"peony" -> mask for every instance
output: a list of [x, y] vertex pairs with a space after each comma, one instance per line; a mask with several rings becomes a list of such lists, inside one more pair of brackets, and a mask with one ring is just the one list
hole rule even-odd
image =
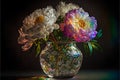
[[64, 17], [67, 12], [74, 9], [79, 9], [79, 6], [71, 3], [67, 4], [66, 4], [63, 2], [62, 2], [58, 5], [57, 10], [57, 14], [63, 17]]
[[28, 50], [32, 45], [35, 40], [38, 39], [45, 39], [49, 34], [53, 32], [54, 29], [59, 29], [59, 28], [58, 24], [55, 24], [55, 23], [57, 19], [57, 14], [55, 10], [51, 7], [46, 7], [48, 8], [38, 9], [36, 10], [31, 14], [23, 20], [23, 26], [18, 30], [20, 35], [18, 39], [18, 43], [20, 44], [24, 44], [24, 46], [22, 47], [24, 51]]
[[63, 23], [61, 23], [61, 27], [60, 25], [62, 31], [63, 31], [66, 36], [74, 39], [75, 41], [80, 42], [86, 42], [91, 40], [96, 37], [97, 32], [96, 30], [97, 26], [97, 22], [94, 17], [89, 17], [89, 14], [86, 12], [81, 8], [79, 9], [74, 9], [70, 11], [67, 13], [66, 12], [65, 18]]
[[59, 2], [61, 3], [58, 5], [56, 10], [54, 9], [50, 6], [46, 7], [47, 8], [38, 9], [33, 12], [23, 20], [23, 24], [21, 28], [18, 30], [20, 35], [19, 35], [18, 39], [18, 43], [23, 45], [22, 48], [25, 51], [29, 49], [34, 45], [37, 47], [36, 50], [38, 54], [40, 50], [40, 45], [43, 44], [48, 41], [49, 42], [53, 42], [51, 43], [56, 44], [59, 42], [65, 41], [66, 42], [76, 41], [77, 42], [85, 42], [85, 47], [87, 42], [89, 48], [96, 46], [94, 44], [95, 40], [96, 41], [94, 38], [96, 37], [96, 39], [101, 37], [102, 36], [102, 32], [101, 29], [98, 33], [96, 30], [97, 26], [97, 22], [95, 18], [96, 17], [90, 17], [88, 13], [86, 12], [81, 8], [77, 5], [71, 3], [67, 4], [63, 2]]

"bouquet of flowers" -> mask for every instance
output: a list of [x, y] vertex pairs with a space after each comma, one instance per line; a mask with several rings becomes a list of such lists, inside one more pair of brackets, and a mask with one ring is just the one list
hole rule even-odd
[[36, 10], [28, 16], [23, 20], [23, 24], [21, 28], [18, 30], [20, 35], [18, 39], [18, 43], [23, 45], [22, 47], [23, 51], [25, 51], [29, 49], [34, 45], [36, 46], [37, 56], [40, 52], [40, 48], [41, 49], [40, 45], [47, 42], [51, 42], [55, 44], [59, 43], [60, 42], [70, 42], [74, 41], [83, 44], [83, 45], [85, 48], [90, 50], [90, 53], [92, 53], [93, 48], [95, 48], [99, 47], [99, 45], [96, 40], [102, 36], [102, 30], [97, 31], [96, 29], [97, 27], [97, 21], [94, 16], [90, 17], [88, 12], [85, 12], [82, 8], [77, 5], [71, 3], [67, 4], [63, 2], [61, 2], [57, 7], [56, 9], [55, 9], [50, 6], [45, 7], [47, 8], [39, 9]]

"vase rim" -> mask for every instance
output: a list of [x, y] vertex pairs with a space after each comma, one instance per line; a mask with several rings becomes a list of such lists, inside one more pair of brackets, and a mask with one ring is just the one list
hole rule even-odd
[[[65, 41], [56, 41], [56, 43], [78, 43], [75, 41], [67, 41], [69, 42]], [[48, 41], [47, 43], [54, 43], [52, 41]]]

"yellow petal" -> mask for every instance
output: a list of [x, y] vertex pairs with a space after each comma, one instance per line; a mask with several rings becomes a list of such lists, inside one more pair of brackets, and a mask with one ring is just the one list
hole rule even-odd
[[40, 23], [42, 23], [44, 20], [44, 16], [40, 15], [42, 16], [37, 17], [35, 21], [35, 24]]

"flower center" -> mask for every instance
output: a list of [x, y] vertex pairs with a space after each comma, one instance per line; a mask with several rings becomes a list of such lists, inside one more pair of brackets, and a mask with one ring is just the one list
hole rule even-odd
[[85, 26], [85, 22], [83, 20], [79, 20], [78, 23], [80, 27], [84, 28]]
[[44, 20], [44, 16], [40, 15], [42, 16], [37, 17], [35, 21], [35, 24], [40, 23], [42, 23]]

